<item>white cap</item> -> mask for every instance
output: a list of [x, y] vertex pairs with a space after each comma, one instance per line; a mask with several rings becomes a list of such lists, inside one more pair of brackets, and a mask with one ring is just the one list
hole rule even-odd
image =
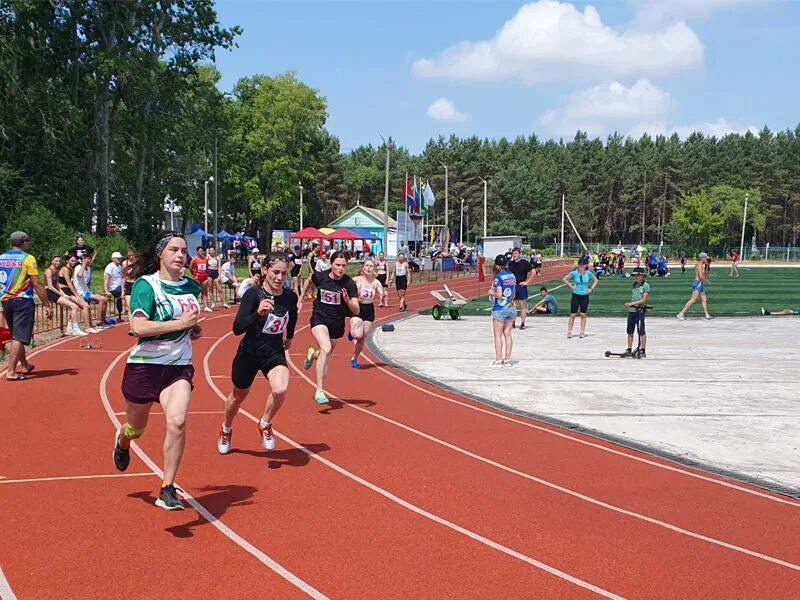
[[123, 256], [120, 252], [116, 252], [116, 251], [111, 254], [111, 258], [114, 259], [114, 258], [118, 259], [122, 259], [123, 257]]

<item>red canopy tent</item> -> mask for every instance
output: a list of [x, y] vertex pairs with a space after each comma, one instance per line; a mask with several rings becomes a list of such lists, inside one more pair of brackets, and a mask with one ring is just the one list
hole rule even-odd
[[313, 227], [307, 227], [289, 236], [291, 240], [292, 239], [298, 239], [302, 240], [309, 239], [329, 239], [328, 237], [317, 229]]
[[361, 240], [363, 237], [345, 228], [341, 228], [327, 235], [326, 239], [330, 240], [349, 241]]

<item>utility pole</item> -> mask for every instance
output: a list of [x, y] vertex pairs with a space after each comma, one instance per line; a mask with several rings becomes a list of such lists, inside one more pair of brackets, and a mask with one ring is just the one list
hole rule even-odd
[[463, 245], [464, 241], [463, 242], [464, 222], [463, 223], [464, 215], [464, 201], [463, 197], [459, 199], [461, 203], [460, 216], [460, 232], [459, 243]]
[[300, 204], [299, 221], [299, 229], [302, 230], [303, 228], [303, 187], [302, 183], [299, 183], [300, 196], [299, 197]]
[[445, 171], [445, 194], [444, 217], [444, 224], [446, 230], [448, 228], [449, 202], [449, 175], [448, 166], [441, 161], [438, 162], [444, 167]]
[[749, 197], [749, 193], [746, 193], [745, 198], [743, 219], [741, 236], [740, 253], [740, 260], [743, 260], [744, 254], [744, 241], [746, 220], [747, 214], [747, 210]]
[[483, 182], [484, 189], [483, 216], [483, 237], [484, 239], [483, 243], [485, 247], [485, 239], [487, 236], [487, 211], [488, 207], [487, 198], [487, 180], [481, 177], [477, 178]]
[[215, 130], [214, 149], [214, 155], [213, 159], [214, 167], [213, 179], [214, 187], [214, 229], [213, 242], [215, 250], [217, 249], [218, 217], [218, 132]]
[[564, 245], [565, 223], [565, 195], [562, 191], [561, 216], [561, 227], [560, 250], [560, 257], [564, 258]]
[[643, 246], [645, 242], [645, 218], [646, 196], [646, 171], [644, 171], [643, 178], [642, 204], [642, 210], [641, 233], [641, 245]]

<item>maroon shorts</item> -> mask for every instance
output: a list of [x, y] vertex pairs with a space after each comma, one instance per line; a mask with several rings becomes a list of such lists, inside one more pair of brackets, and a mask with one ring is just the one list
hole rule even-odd
[[193, 389], [193, 381], [194, 369], [192, 365], [164, 365], [127, 363], [125, 369], [121, 387], [123, 395], [127, 401], [137, 404], [158, 403], [161, 392], [177, 381], [182, 380], [188, 381]]

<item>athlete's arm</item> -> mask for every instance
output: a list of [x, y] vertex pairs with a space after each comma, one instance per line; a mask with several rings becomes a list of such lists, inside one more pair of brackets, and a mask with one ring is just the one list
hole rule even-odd
[[258, 295], [254, 287], [246, 291], [244, 295], [240, 298], [240, 305], [232, 327], [234, 334], [238, 336], [246, 332], [248, 328], [257, 322], [261, 318], [257, 311], [258, 305]]
[[37, 295], [41, 301], [47, 309], [49, 315], [50, 308], [51, 304], [47, 298], [44, 285], [40, 281], [38, 275], [29, 275], [30, 280], [33, 287]]
[[161, 322], [152, 321], [144, 314], [135, 312], [130, 321], [130, 329], [136, 337], [151, 337], [175, 332], [193, 328], [197, 325], [199, 314], [199, 310], [193, 307], [189, 310], [184, 312], [180, 319]]
[[356, 285], [352, 280], [346, 284], [343, 290], [346, 294], [346, 303], [353, 316], [358, 316], [360, 313], [360, 306], [358, 300], [358, 290]]
[[296, 299], [294, 304], [289, 308], [289, 319], [286, 330], [286, 342], [290, 342], [293, 338], [298, 318], [298, 313], [297, 302]]
[[103, 288], [104, 292], [106, 295], [110, 295], [110, 293], [108, 287], [110, 276], [108, 272], [104, 272], [103, 284]]
[[46, 288], [55, 293], [59, 295], [63, 295], [63, 292], [55, 287], [54, 288], [53, 275], [53, 270], [49, 269], [45, 271], [45, 284]]
[[[63, 267], [59, 273], [67, 283], [67, 287], [70, 289], [74, 296], [79, 296], [75, 288], [70, 275], [69, 274], [69, 270], [67, 267]], [[62, 271], [65, 274], [61, 275]]]
[[592, 278], [593, 284], [590, 288], [590, 292], [592, 292], [598, 287], [599, 283], [599, 278], [597, 278], [594, 274], [590, 272], [590, 277]]

